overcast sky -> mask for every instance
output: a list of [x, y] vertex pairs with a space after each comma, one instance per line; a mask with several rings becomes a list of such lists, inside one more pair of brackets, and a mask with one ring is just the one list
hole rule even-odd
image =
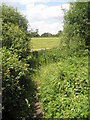
[[15, 9], [17, 6], [18, 11], [19, 11], [27, 17], [25, 18], [27, 18], [32, 29], [37, 29], [39, 30], [39, 34], [41, 34], [45, 32], [49, 32], [53, 34], [57, 33], [59, 30], [63, 30], [63, 18], [64, 14], [63, 13], [62, 8], [64, 8], [68, 10], [69, 8], [69, 4], [70, 0], [1, 0], [1, 2], [3, 2], [7, 4], [8, 5], [12, 5]]

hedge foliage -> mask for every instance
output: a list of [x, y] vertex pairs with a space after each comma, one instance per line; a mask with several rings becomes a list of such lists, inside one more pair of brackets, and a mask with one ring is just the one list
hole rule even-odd
[[30, 74], [31, 69], [27, 63], [27, 57], [30, 56], [30, 35], [27, 30], [27, 26], [28, 24], [27, 19], [20, 14], [17, 10], [11, 7], [4, 5], [0, 6], [2, 7], [2, 54], [3, 52], [2, 61], [3, 61], [2, 66], [2, 87], [3, 97], [2, 95], [3, 103], [3, 119], [23, 119], [28, 119], [31, 117], [32, 113], [32, 106], [34, 91], [35, 88], [32, 81], [31, 80], [31, 72]]
[[70, 7], [68, 12], [65, 12], [64, 19], [64, 28], [63, 32], [64, 30], [63, 35], [64, 33], [63, 37], [65, 38], [64, 40], [64, 42], [65, 40], [69, 47], [71, 42], [73, 43], [78, 42], [79, 45], [84, 45], [85, 47], [85, 45], [89, 46], [90, 42], [89, 41], [89, 36], [90, 32], [89, 27], [89, 16], [90, 8], [89, 10], [90, 6], [90, 3], [88, 2], [78, 2], [78, 0], [75, 2], [70, 4]]

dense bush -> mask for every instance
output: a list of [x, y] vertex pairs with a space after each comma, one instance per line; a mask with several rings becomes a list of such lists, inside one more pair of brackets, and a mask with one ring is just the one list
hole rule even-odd
[[[25, 19], [25, 18], [20, 15], [17, 11], [10, 7], [8, 7], [4, 5], [2, 7], [2, 36], [3, 34], [2, 39], [2, 44], [4, 47], [5, 45], [7, 49], [9, 49], [15, 53], [15, 52], [17, 53], [19, 58], [21, 59], [22, 58], [26, 58], [26, 57], [30, 52], [30, 39], [29, 34], [27, 30], [24, 28], [27, 28], [27, 24], [26, 23], [28, 22]], [[25, 20], [26, 22], [24, 23], [23, 23]], [[20, 25], [21, 23], [21, 27]]]
[[30, 118], [32, 115], [32, 103], [34, 99], [33, 100], [34, 90], [35, 88], [33, 83], [31, 80], [31, 72], [30, 74], [31, 69], [27, 63], [27, 57], [30, 56], [30, 36], [27, 30], [27, 27], [28, 23], [25, 17], [22, 16], [18, 11], [11, 7], [4, 5], [0, 6], [2, 7], [2, 54], [3, 52], [2, 60], [3, 58], [2, 70], [3, 74], [2, 75], [2, 89], [3, 94], [2, 98], [3, 100], [2, 104], [3, 110], [3, 119], [14, 119], [30, 119]]
[[[23, 62], [18, 60], [18, 58], [16, 54], [12, 54], [11, 51], [9, 51], [3, 48], [3, 56], [2, 71], [3, 75], [2, 73], [3, 85], [2, 83], [3, 89], [3, 99], [2, 97], [3, 101], [3, 119], [8, 118], [10, 119], [11, 118], [13, 119], [18, 118], [22, 116], [23, 117], [27, 115], [28, 117], [28, 110], [25, 112], [26, 109], [30, 109], [29, 108], [26, 102], [25, 101], [26, 97], [27, 99], [26, 92], [27, 92], [26, 89], [28, 87], [29, 83], [29, 78], [26, 77], [29, 76], [28, 69], [28, 65], [24, 63]], [[24, 108], [25, 110], [21, 109]]]
[[21, 59], [22, 58], [26, 58], [27, 56], [30, 52], [30, 37], [28, 37], [28, 35], [29, 33], [24, 30], [19, 28], [19, 26], [11, 23], [6, 23], [8, 24], [3, 23], [3, 28], [2, 35], [3, 33], [2, 44], [3, 46], [7, 46], [5, 47], [10, 50], [14, 53], [17, 53], [19, 58]]
[[27, 30], [28, 26], [28, 22], [27, 19], [18, 12], [17, 9], [12, 8], [14, 7], [9, 7], [3, 4], [2, 7], [2, 21], [7, 24], [8, 23], [12, 23], [19, 26], [19, 27], [25, 29], [23, 30]]

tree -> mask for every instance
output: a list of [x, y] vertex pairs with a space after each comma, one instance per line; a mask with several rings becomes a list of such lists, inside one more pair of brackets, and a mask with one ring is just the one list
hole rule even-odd
[[51, 37], [53, 35], [50, 33], [44, 33], [40, 36], [43, 37]]
[[38, 29], [36, 29], [36, 34], [38, 34]]
[[57, 34], [60, 35], [62, 32], [60, 29]]
[[38, 34], [38, 30], [37, 28], [35, 32], [32, 28], [29, 32], [30, 32], [30, 36], [33, 37], [39, 37], [41, 35]]
[[81, 42], [83, 45], [85, 42], [85, 45], [89, 45], [89, 41], [88, 36], [90, 34], [89, 31], [89, 27], [88, 25], [89, 21], [88, 16], [89, 10], [89, 6], [90, 6], [89, 2], [80, 2], [76, 1], [78, 2], [72, 3], [70, 4], [70, 8], [68, 12], [65, 13], [64, 20], [64, 30], [63, 30], [66, 34], [64, 35], [66, 35], [68, 40], [67, 43], [69, 43], [70, 39], [75, 36], [75, 37], [78, 36], [80, 37], [79, 42]]

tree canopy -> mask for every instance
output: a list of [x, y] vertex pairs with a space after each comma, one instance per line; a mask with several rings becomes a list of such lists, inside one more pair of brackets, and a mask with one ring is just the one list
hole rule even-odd
[[64, 20], [64, 31], [69, 39], [72, 39], [72, 37], [77, 36], [81, 37], [80, 38], [79, 42], [86, 43], [84, 44], [89, 45], [89, 41], [88, 37], [90, 33], [89, 30], [89, 9], [90, 5], [89, 2], [78, 2], [78, 1], [74, 3], [70, 3], [70, 7], [69, 11], [65, 13]]

